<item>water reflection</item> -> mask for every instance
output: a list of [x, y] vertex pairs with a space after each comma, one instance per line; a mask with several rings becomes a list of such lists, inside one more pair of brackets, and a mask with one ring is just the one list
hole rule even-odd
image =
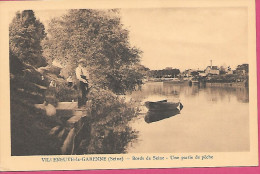
[[213, 87], [195, 86], [173, 84], [158, 82], [154, 82], [145, 84], [140, 91], [136, 91], [130, 95], [135, 100], [142, 103], [149, 101], [156, 101], [164, 99], [175, 102], [180, 100], [184, 107], [180, 112], [149, 112], [145, 107], [142, 111], [145, 115], [138, 117], [141, 119], [132, 120], [132, 127], [139, 132], [139, 139], [126, 150], [130, 153], [158, 153], [181, 152], [222, 152], [248, 151], [250, 146], [249, 139], [249, 93], [248, 88], [242, 87]]
[[176, 108], [176, 109], [169, 110], [163, 111], [148, 111], [145, 117], [145, 122], [148, 123], [156, 122], [164, 119], [172, 117], [178, 114], [180, 114], [180, 110]]
[[160, 96], [161, 96], [160, 100], [162, 98], [173, 98], [178, 99], [181, 97], [185, 97], [183, 98], [190, 97], [188, 98], [194, 97], [198, 97], [196, 96], [202, 95], [209, 101], [215, 102], [227, 100], [230, 100], [230, 97], [234, 97], [235, 95], [237, 102], [248, 103], [249, 101], [249, 92], [248, 88], [242, 87], [208, 87], [195, 85], [193, 86], [189, 86], [184, 84], [182, 85], [167, 83], [158, 82], [154, 82], [152, 83], [148, 83], [144, 85], [140, 91], [138, 91], [134, 92], [131, 96], [135, 99], [139, 101], [142, 101], [147, 98], [151, 96], [153, 97]]

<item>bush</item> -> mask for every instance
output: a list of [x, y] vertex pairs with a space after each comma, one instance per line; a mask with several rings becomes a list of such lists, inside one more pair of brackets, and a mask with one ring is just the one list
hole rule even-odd
[[137, 138], [137, 132], [133, 131], [129, 125], [129, 121], [133, 118], [137, 116], [138, 112], [138, 108], [133, 107], [133, 103], [127, 103], [121, 98], [114, 94], [110, 91], [94, 88], [90, 92], [88, 97], [89, 101], [87, 105], [87, 114], [91, 119], [90, 124], [91, 122], [90, 138], [89, 140], [81, 139], [81, 143], [88, 141], [88, 144], [80, 146], [79, 151], [85, 154], [95, 154], [124, 153], [129, 142]]
[[77, 101], [77, 99], [79, 95], [79, 91], [76, 89], [72, 87], [68, 87], [66, 81], [61, 82], [63, 83], [58, 83], [56, 88], [55, 89], [56, 97], [58, 101], [63, 102], [71, 102], [72, 100]]

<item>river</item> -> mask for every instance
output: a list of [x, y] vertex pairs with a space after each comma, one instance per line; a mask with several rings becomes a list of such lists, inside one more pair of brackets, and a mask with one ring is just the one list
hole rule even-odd
[[[178, 153], [187, 152], [226, 152], [249, 151], [249, 95], [248, 88], [222, 87], [201, 87], [194, 85], [193, 86], [158, 82], [149, 82], [142, 86], [141, 90], [133, 92], [131, 96], [133, 99], [140, 102], [141, 113], [138, 118], [132, 120], [131, 124], [132, 128], [139, 132], [137, 140], [130, 143], [127, 149], [127, 153], [170, 153], [174, 152]], [[160, 100], [165, 98], [169, 101], [181, 101], [184, 107], [179, 113], [171, 113], [175, 116], [156, 121], [147, 119], [147, 109], [142, 105], [145, 101], [156, 100]], [[159, 113], [157, 117], [161, 117], [164, 113]]]

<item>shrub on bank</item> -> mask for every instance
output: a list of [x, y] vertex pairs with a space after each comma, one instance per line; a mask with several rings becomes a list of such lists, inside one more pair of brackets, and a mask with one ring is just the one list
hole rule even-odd
[[[72, 100], [77, 101], [77, 99], [79, 95], [79, 90], [78, 92], [77, 88], [69, 87], [68, 86], [66, 81], [64, 81], [62, 82], [57, 84], [57, 87], [55, 89], [56, 97], [58, 101], [63, 102], [71, 102]], [[78, 87], [77, 85], [76, 87]]]
[[[135, 106], [131, 103], [126, 103], [125, 100], [119, 97], [110, 91], [96, 88], [93, 88], [88, 95], [87, 114], [91, 119], [90, 124], [90, 136], [89, 140], [82, 138], [80, 143], [81, 145], [78, 150], [82, 153], [87, 154], [95, 154], [124, 153], [129, 142], [137, 138], [137, 132], [133, 131], [129, 125], [131, 119], [137, 116], [138, 112], [138, 108], [132, 107]], [[86, 144], [83, 142], [89, 142]]]

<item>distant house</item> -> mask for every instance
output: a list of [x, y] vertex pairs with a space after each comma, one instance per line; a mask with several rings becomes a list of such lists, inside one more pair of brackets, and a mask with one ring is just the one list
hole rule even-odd
[[206, 77], [208, 75], [204, 72], [206, 71], [198, 71], [199, 75], [199, 76], [204, 77]]
[[185, 70], [183, 73], [182, 71], [182, 76], [185, 77], [191, 77], [191, 74], [192, 70], [190, 69]]
[[233, 71], [235, 75], [236, 74], [241, 75], [246, 75], [246, 70], [237, 70], [237, 69]]
[[208, 66], [205, 70], [205, 72], [208, 76], [208, 74], [215, 75], [219, 75], [220, 73], [220, 71], [218, 67], [216, 66]]

